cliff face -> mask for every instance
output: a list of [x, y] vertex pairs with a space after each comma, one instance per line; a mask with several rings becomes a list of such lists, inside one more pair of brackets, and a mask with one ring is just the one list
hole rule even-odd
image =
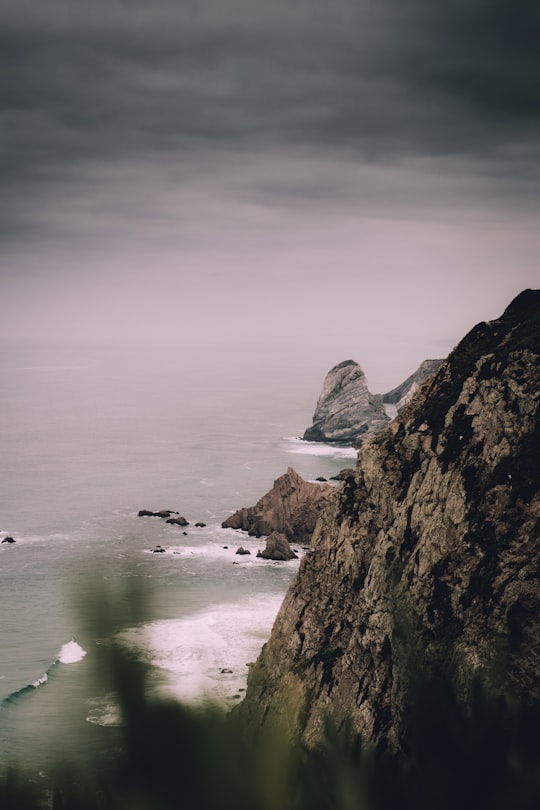
[[275, 480], [272, 489], [267, 493], [252, 507], [241, 508], [222, 523], [223, 528], [241, 529], [256, 537], [270, 535], [275, 531], [285, 535], [287, 540], [302, 543], [309, 542], [317, 520], [329, 497], [336, 490], [332, 485], [307, 482], [290, 466], [286, 473]]
[[373, 395], [369, 392], [365, 375], [359, 365], [350, 359], [334, 367], [326, 376], [321, 394], [316, 406], [312, 426], [305, 431], [303, 439], [312, 441], [354, 443], [358, 437], [379, 432], [389, 421], [380, 395]]
[[540, 371], [540, 291], [525, 291], [511, 304], [499, 320], [477, 325], [450, 355], [433, 378], [385, 432], [364, 443], [359, 453], [356, 471], [333, 495], [315, 530], [311, 544], [279, 612], [270, 639], [250, 673], [247, 696], [239, 710], [253, 726], [278, 721], [310, 743], [320, 736], [324, 714], [329, 714], [340, 727], [347, 717], [366, 740], [396, 750], [404, 746], [406, 691], [414, 666], [443, 668], [464, 700], [476, 672], [494, 689], [540, 700], [540, 498], [538, 490]]

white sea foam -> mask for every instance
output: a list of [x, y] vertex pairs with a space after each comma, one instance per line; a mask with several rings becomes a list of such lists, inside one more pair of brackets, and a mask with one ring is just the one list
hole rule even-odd
[[267, 640], [283, 598], [280, 594], [253, 595], [247, 602], [218, 605], [188, 618], [153, 622], [122, 633], [123, 642], [140, 650], [147, 660], [167, 674], [165, 692], [184, 702], [198, 702], [205, 699], [210, 699], [227, 705], [236, 700], [245, 689], [248, 671], [248, 664], [256, 659], [263, 644]]
[[48, 680], [48, 674], [44, 673], [31, 684], [32, 687], [37, 688], [42, 685], [46, 683]]
[[322, 443], [306, 441], [296, 437], [285, 437], [285, 441], [287, 442], [286, 449], [289, 453], [322, 456], [329, 456], [337, 458], [356, 458], [358, 450], [353, 447], [345, 447]]
[[85, 650], [73, 639], [70, 641], [63, 645], [58, 655], [59, 662], [66, 664], [76, 663], [82, 660], [87, 654]]

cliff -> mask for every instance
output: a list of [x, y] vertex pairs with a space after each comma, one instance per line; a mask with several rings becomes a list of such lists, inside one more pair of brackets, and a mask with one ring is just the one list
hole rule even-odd
[[312, 483], [305, 480], [290, 466], [286, 473], [275, 480], [272, 489], [267, 493], [252, 507], [243, 507], [221, 523], [223, 528], [241, 529], [256, 537], [270, 535], [275, 531], [286, 536], [287, 540], [302, 543], [308, 543], [318, 518], [330, 495], [336, 490], [331, 484]]
[[408, 688], [415, 675], [443, 669], [462, 700], [466, 702], [475, 676], [480, 676], [490, 689], [531, 700], [540, 700], [540, 499], [538, 488], [540, 370], [540, 292], [525, 290], [496, 321], [478, 324], [460, 343], [429, 382], [383, 433], [363, 443], [355, 471], [334, 494], [313, 533], [311, 545], [285, 598], [269, 640], [250, 672], [247, 695], [238, 711], [254, 727], [279, 722], [310, 745], [320, 737], [325, 714], [341, 727], [346, 720], [367, 740], [382, 749], [401, 750], [405, 746]]
[[379, 432], [389, 421], [380, 395], [372, 395], [368, 389], [365, 374], [357, 363], [350, 359], [335, 366], [326, 376], [321, 394], [318, 400], [313, 418], [313, 424], [304, 432], [303, 439], [311, 441], [353, 443], [361, 436]]
[[383, 403], [396, 405], [399, 412], [407, 403], [408, 404], [416, 392], [426, 381], [431, 376], [438, 370], [443, 361], [440, 359], [429, 359], [422, 362], [418, 369], [403, 382], [395, 388], [383, 395]]

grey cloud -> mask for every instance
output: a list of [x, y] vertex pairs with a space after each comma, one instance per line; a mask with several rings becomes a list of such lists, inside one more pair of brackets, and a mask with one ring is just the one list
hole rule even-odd
[[[75, 186], [92, 193], [92, 176], [106, 167], [155, 164], [157, 183], [165, 164], [179, 183], [200, 182], [222, 162], [237, 161], [242, 152], [279, 165], [280, 154], [357, 164], [431, 158], [465, 164], [479, 174], [510, 176], [514, 193], [532, 193], [527, 181], [538, 157], [540, 97], [539, 3], [532, 0], [479, 0], [475, 3], [383, 0], [296, 3], [229, 0], [182, 3], [160, 0], [153, 3], [95, 2], [87, 6], [53, 0], [6, 2], [0, 43], [1, 177], [12, 204], [4, 217], [4, 233], [14, 233], [30, 223], [40, 200], [68, 199]], [[256, 170], [251, 180], [244, 172], [240, 180], [265, 200], [288, 192], [284, 180], [262, 189]], [[295, 182], [295, 193], [312, 202], [314, 182]], [[320, 194], [341, 183], [339, 171], [334, 181], [325, 180]]]

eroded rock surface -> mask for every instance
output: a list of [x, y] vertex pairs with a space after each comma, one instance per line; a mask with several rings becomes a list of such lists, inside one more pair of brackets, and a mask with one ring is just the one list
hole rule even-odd
[[354, 444], [361, 437], [379, 432], [385, 427], [389, 420], [384, 408], [382, 396], [370, 394], [365, 375], [358, 363], [348, 359], [332, 368], [325, 378], [322, 391], [316, 406], [312, 426], [305, 431], [303, 439], [311, 441], [349, 443]]
[[257, 557], [277, 561], [288, 561], [293, 559], [297, 559], [297, 555], [291, 548], [286, 536], [284, 534], [274, 531], [267, 537], [265, 549], [257, 553]]
[[222, 523], [223, 528], [241, 529], [256, 537], [269, 535], [274, 531], [284, 534], [289, 541], [306, 542], [311, 536], [320, 513], [335, 488], [329, 484], [307, 482], [293, 468], [289, 467], [286, 473], [275, 480], [272, 489], [257, 502], [255, 506], [240, 509]]
[[367, 741], [391, 749], [402, 749], [407, 686], [414, 666], [443, 668], [465, 702], [476, 673], [495, 690], [530, 699], [540, 700], [540, 497], [538, 489], [540, 374], [540, 291], [524, 291], [498, 320], [477, 325], [450, 355], [433, 378], [382, 434], [368, 441], [360, 449], [356, 471], [331, 498], [278, 615], [270, 639], [250, 673], [246, 698], [239, 710], [251, 726], [279, 722], [310, 744], [319, 738], [326, 713], [340, 726], [348, 719]]

